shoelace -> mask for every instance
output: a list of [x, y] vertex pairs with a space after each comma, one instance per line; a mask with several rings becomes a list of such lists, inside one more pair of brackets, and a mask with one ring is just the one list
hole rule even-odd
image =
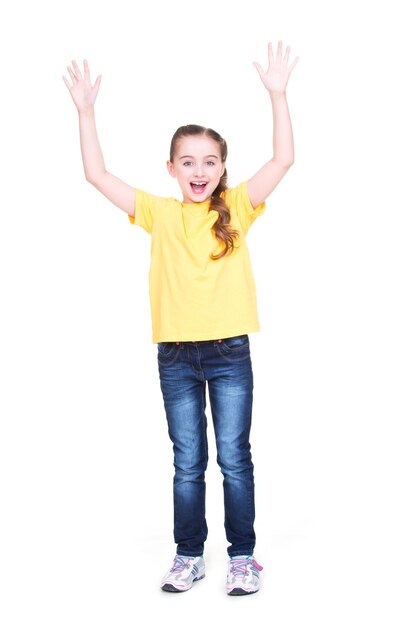
[[173, 573], [179, 573], [183, 571], [184, 569], [188, 567], [189, 562], [191, 559], [191, 557], [184, 557], [177, 555], [174, 560], [173, 565], [170, 571]]
[[258, 564], [252, 556], [247, 558], [235, 558], [230, 561], [231, 573], [235, 578], [244, 577], [247, 575], [247, 568], [252, 565], [259, 571], [260, 571], [264, 568]]

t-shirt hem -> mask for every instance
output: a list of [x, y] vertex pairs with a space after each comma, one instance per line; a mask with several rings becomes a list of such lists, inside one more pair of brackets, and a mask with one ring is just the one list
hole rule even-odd
[[260, 325], [249, 327], [239, 329], [235, 329], [227, 331], [221, 331], [214, 336], [215, 333], [194, 333], [182, 334], [180, 333], [175, 336], [170, 335], [164, 336], [164, 335], [157, 337], [153, 336], [152, 342], [155, 344], [162, 342], [183, 341], [204, 341], [221, 339], [260, 331]]

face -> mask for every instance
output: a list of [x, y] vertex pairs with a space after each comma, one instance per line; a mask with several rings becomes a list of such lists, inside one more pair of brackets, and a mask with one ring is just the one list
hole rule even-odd
[[220, 145], [210, 137], [203, 135], [193, 135], [180, 138], [177, 143], [173, 162], [167, 161], [167, 167], [170, 175], [177, 179], [183, 194], [183, 203], [199, 203], [211, 198], [225, 169], [225, 163], [221, 162]]

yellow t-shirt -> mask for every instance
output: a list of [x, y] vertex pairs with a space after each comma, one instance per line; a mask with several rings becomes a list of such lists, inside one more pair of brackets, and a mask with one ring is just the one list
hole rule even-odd
[[206, 340], [222, 338], [244, 334], [260, 330], [258, 317], [255, 284], [245, 237], [249, 228], [256, 218], [264, 212], [265, 206], [264, 202], [254, 210], [249, 200], [246, 180], [235, 188], [226, 190], [222, 195], [231, 212], [231, 227], [240, 231], [240, 238], [235, 240], [235, 248], [233, 252], [217, 260], [212, 260], [209, 255], [219, 253], [225, 245], [218, 242], [211, 228], [218, 217], [218, 211], [209, 210], [210, 200], [199, 203], [182, 203], [174, 198], [162, 198], [136, 188], [135, 217], [128, 216], [131, 223], [141, 226], [151, 235], [151, 260], [149, 274], [149, 294], [150, 298], [153, 342]]

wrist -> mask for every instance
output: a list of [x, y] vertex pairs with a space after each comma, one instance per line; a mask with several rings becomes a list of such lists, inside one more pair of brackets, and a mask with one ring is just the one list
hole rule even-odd
[[90, 117], [94, 116], [94, 105], [88, 105], [77, 110], [80, 117]]
[[286, 92], [285, 90], [283, 91], [269, 91], [269, 94], [272, 99], [277, 100], [281, 99], [286, 98]]

